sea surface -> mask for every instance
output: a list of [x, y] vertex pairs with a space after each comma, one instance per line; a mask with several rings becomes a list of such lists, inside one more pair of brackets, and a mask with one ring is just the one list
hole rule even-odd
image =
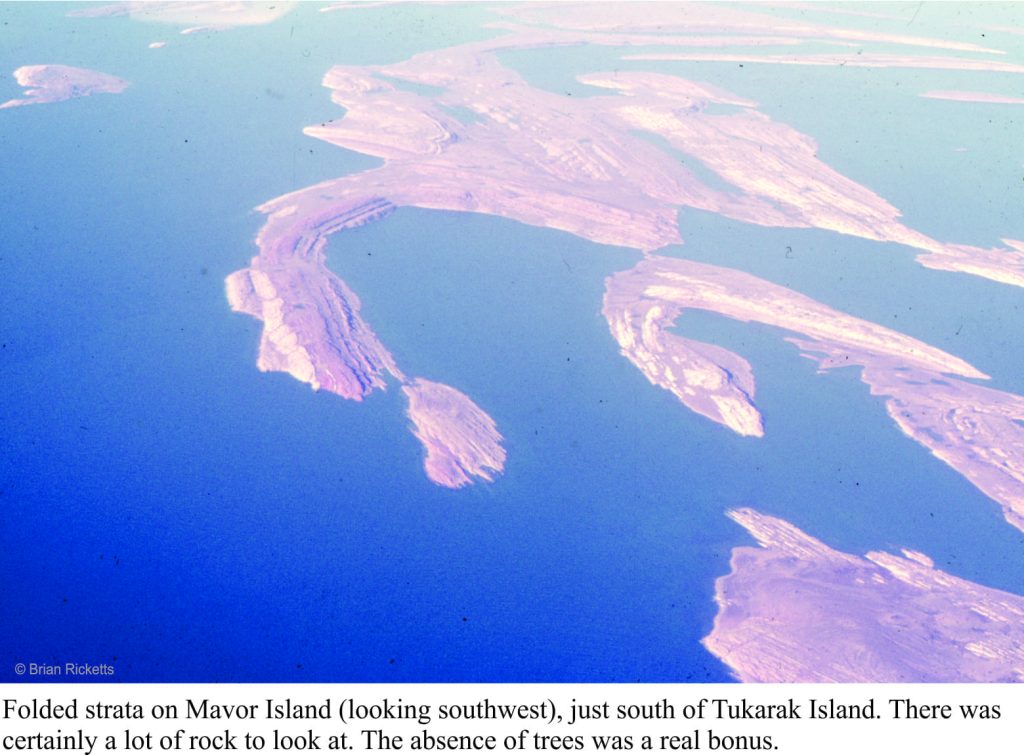
[[[67, 19], [58, 4], [0, 4], [0, 101], [20, 93], [9, 73], [25, 63], [62, 63], [102, 70], [133, 82], [125, 93], [0, 111], [0, 302], [0, 679], [13, 679], [13, 663], [110, 663], [118, 681], [726, 681], [729, 671], [698, 644], [714, 621], [714, 579], [728, 572], [731, 548], [753, 541], [723, 513], [742, 505], [780, 516], [844, 551], [914, 547], [952, 574], [1024, 594], [1024, 535], [1005, 523], [996, 504], [899, 432], [852, 368], [821, 375], [776, 329], [694, 312], [680, 318], [678, 332], [734, 349], [753, 364], [767, 437], [743, 438], [690, 412], [621, 357], [600, 312], [605, 277], [636, 264], [638, 253], [498, 218], [402, 208], [384, 221], [330, 237], [328, 263], [360, 295], [364, 315], [406, 373], [450, 384], [470, 396], [497, 421], [510, 454], [505, 474], [494, 483], [451, 492], [428, 482], [397, 385], [360, 403], [313, 391], [285, 374], [260, 374], [255, 365], [261, 323], [229, 310], [222, 281], [254, 254], [260, 202], [313, 183], [379, 165], [379, 161], [302, 136], [302, 127], [342, 115], [319, 82], [330, 65], [398, 62], [417, 52], [490, 37], [485, 8], [398, 6], [321, 15], [305, 4], [272, 25], [179, 37], [176, 28], [124, 19]], [[564, 91], [579, 73], [613, 67], [663, 71], [717, 84], [759, 102], [763, 111], [818, 139], [821, 159], [903, 208], [908, 225], [943, 240], [989, 246], [1001, 236], [1024, 238], [1020, 108], [919, 99], [917, 89], [1014, 87], [1012, 79], [988, 74], [689, 63], [621, 62], [621, 49], [589, 47], [512, 53], [502, 58], [539, 87]], [[819, 231], [757, 228], [689, 209], [678, 217], [685, 242], [664, 253], [739, 268], [946, 349], [992, 375], [993, 387], [1024, 392], [1024, 314], [1020, 289], [917, 266], [914, 250]]]

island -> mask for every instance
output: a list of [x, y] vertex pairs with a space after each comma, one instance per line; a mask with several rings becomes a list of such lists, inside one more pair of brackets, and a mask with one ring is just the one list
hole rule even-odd
[[730, 573], [716, 581], [718, 612], [711, 632], [702, 643], [732, 669], [738, 679], [747, 682], [1024, 682], [1024, 597], [985, 587], [939, 570], [927, 555], [904, 549], [901, 555], [873, 551], [861, 557], [837, 551], [785, 521], [744, 507], [728, 514], [754, 537], [759, 546], [733, 549]]
[[1024, 98], [985, 92], [954, 90], [929, 90], [918, 95], [925, 98], [961, 102], [968, 102], [988, 104], [1024, 104]]
[[845, 314], [794, 291], [740, 271], [674, 258], [650, 256], [631, 269], [608, 278], [603, 312], [621, 351], [652, 383], [673, 393], [686, 407], [742, 435], [759, 436], [764, 433], [763, 420], [754, 402], [754, 379], [750, 365], [742, 357], [720, 347], [698, 342], [668, 332], [681, 313], [689, 308], [713, 312], [735, 320], [775, 326], [792, 334], [785, 338], [818, 363], [821, 370], [860, 366], [862, 379], [874, 395], [886, 397], [886, 410], [899, 429], [1002, 506], [1007, 522], [1024, 531], [1024, 397], [955, 378], [982, 379], [988, 377], [963, 360], [896, 331]]
[[424, 466], [428, 478], [437, 484], [451, 488], [458, 488], [472, 483], [474, 477], [493, 482], [493, 474], [503, 471], [506, 457], [494, 420], [473, 403], [466, 395], [449, 386], [419, 378], [402, 388], [409, 401], [408, 415], [414, 424], [414, 433], [426, 450]]
[[219, 31], [239, 27], [261, 25], [273, 22], [291, 11], [295, 5], [294, 0], [277, 0], [273, 2], [240, 2], [229, 0], [129, 0], [98, 6], [93, 6], [71, 11], [66, 16], [73, 18], [99, 18], [127, 16], [135, 20], [187, 27], [179, 33], [190, 34], [202, 31]]
[[912, 68], [941, 70], [982, 71], [1002, 73], [1024, 73], [1024, 65], [989, 59], [889, 54], [860, 54], [853, 52], [846, 54], [838, 53], [799, 55], [766, 55], [707, 53], [649, 53], [625, 56], [626, 60], [653, 61], [726, 62], [737, 63], [813, 66], [843, 66], [867, 68]]
[[[953, 379], [986, 377], [958, 358], [894, 331], [849, 317], [809, 299], [735, 271], [674, 261], [660, 251], [683, 242], [676, 216], [686, 206], [767, 227], [816, 228], [917, 249], [925, 267], [975, 275], [1024, 287], [1024, 245], [1008, 238], [1004, 249], [940, 242], [902, 224], [898, 208], [820, 160], [816, 140], [760, 112], [756, 102], [711, 85], [666, 74], [629, 70], [586, 73], [577, 78], [595, 94], [574, 98], [538, 89], [502, 62], [501, 55], [512, 51], [574, 45], [746, 46], [758, 31], [758, 15], [721, 7], [662, 26], [654, 22], [672, 8], [651, 5], [651, 19], [617, 8], [525, 5], [500, 8], [499, 37], [419, 54], [393, 65], [333, 66], [322, 81], [345, 116], [306, 127], [307, 136], [384, 160], [380, 167], [325, 181], [270, 200], [257, 209], [267, 217], [255, 240], [260, 254], [225, 282], [231, 308], [263, 320], [258, 368], [283, 371], [316, 388], [358, 401], [393, 377], [412, 401], [424, 384], [408, 379], [360, 311], [359, 298], [327, 264], [327, 238], [363, 224], [383, 220], [398, 207], [480, 213], [563, 231], [599, 244], [634, 248], [644, 259], [632, 270], [609, 279], [604, 312], [623, 352], [653, 383], [671, 391], [688, 407], [744, 436], [762, 436], [765, 424], [754, 402], [755, 378], [745, 359], [712, 344], [698, 344], [665, 331], [687, 306], [774, 325], [804, 337], [797, 345], [818, 359], [822, 369], [857, 363], [873, 393], [884, 396], [896, 425], [1002, 505], [1011, 523], [1024, 528], [1024, 428], [1019, 423], [1021, 398]], [[441, 463], [440, 438], [459, 439], [467, 427], [441, 430], [418, 409], [410, 408], [417, 434], [427, 449], [430, 478], [457, 488], [470, 470], [485, 481], [505, 460], [490, 444], [492, 423], [473, 418], [477, 461]], [[879, 34], [806, 23], [768, 25], [766, 40], [787, 45], [813, 35], [845, 44], [857, 40], [997, 55], [1001, 52], [969, 43]], [[464, 406], [470, 399], [452, 387], [443, 404]], [[972, 58], [948, 57], [942, 64], [970, 68]], [[687, 161], [717, 176], [714, 185], [686, 165]], [[344, 241], [334, 248], [339, 269], [344, 269]], [[1007, 62], [986, 60], [986, 70], [1006, 70]], [[931, 67], [931, 58], [908, 56], [910, 64]]]
[[[397, 366], [393, 357], [360, 315], [360, 301], [347, 285], [324, 266], [321, 242], [305, 249], [306, 256], [276, 256], [270, 243], [264, 256], [253, 259], [251, 267], [234, 273], [226, 280], [227, 295], [232, 308], [264, 322], [257, 365], [261, 371], [282, 371], [311, 386], [358, 402], [375, 389], [385, 389], [387, 374], [402, 383], [414, 434], [426, 449], [424, 467], [429, 479], [439, 485], [456, 489], [479, 479], [491, 482], [503, 470], [506, 456], [495, 422], [463, 393], [449, 386], [419, 378], [409, 379]], [[337, 227], [359, 225], [394, 209], [382, 201], [355, 204], [335, 223]]]
[[129, 82], [112, 75], [88, 69], [56, 64], [22, 66], [14, 71], [14, 77], [18, 84], [26, 89], [23, 98], [9, 100], [0, 104], [0, 109], [36, 104], [54, 103], [101, 93], [116, 94], [121, 93], [129, 86]]

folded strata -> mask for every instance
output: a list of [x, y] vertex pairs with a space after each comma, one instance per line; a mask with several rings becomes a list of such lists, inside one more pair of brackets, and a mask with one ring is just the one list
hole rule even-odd
[[[335, 103], [346, 109], [346, 117], [306, 128], [307, 134], [336, 145], [385, 159], [384, 167], [359, 175], [361, 188], [375, 186], [395, 204], [489, 214], [569, 232], [590, 240], [648, 251], [682, 241], [674, 218], [679, 207], [702, 209], [743, 222], [772, 227], [815, 228], [921, 249], [920, 262], [928, 267], [972, 274], [1015, 285], [1024, 285], [1024, 255], [1015, 247], [990, 249], [938, 241], [902, 224], [900, 211], [868, 188], [840, 174], [819, 159], [816, 140], [757, 111], [755, 102], [713, 86], [664, 74], [624, 71], [580, 75], [583, 84], [617, 93], [573, 99], [536, 89], [497, 60], [499, 51], [557, 44], [631, 44], [629, 35], [601, 35], [596, 42], [577, 32], [520, 30], [508, 37], [418, 55], [405, 62], [379, 67], [336, 66], [323, 77]], [[443, 91], [432, 97], [406, 90], [392, 81], [437, 87]], [[644, 132], [663, 138], [684, 161], [640, 135]], [[722, 185], [710, 186], [694, 169], [711, 172]], [[461, 108], [476, 119], [464, 124], [451, 113]], [[724, 114], [708, 106], [730, 106]]]
[[318, 390], [323, 389], [349, 399], [360, 400], [376, 388], [384, 388], [383, 372], [402, 378], [392, 356], [361, 317], [359, 299], [342, 280], [329, 271], [308, 263], [265, 265], [256, 257], [252, 267], [233, 273], [226, 281], [228, 298], [233, 310], [248, 313], [264, 322], [257, 365], [261, 371], [283, 371]]
[[862, 558], [837, 551], [785, 521], [748, 509], [739, 509], [728, 514], [756, 539], [759, 547], [738, 547], [732, 551], [731, 572], [716, 582], [716, 599], [719, 609], [712, 631], [702, 642], [745, 682], [1024, 682], [1024, 597], [985, 587], [939, 570], [926, 555], [905, 549], [900, 555], [872, 551]]
[[[969, 245], [940, 242], [902, 224], [900, 211], [869, 189], [851, 180], [819, 160], [817, 141], [748, 107], [723, 115], [702, 115], [678, 106], [680, 97], [686, 102], [685, 92], [663, 80], [674, 77], [637, 73], [581, 76], [583, 83], [619, 90], [626, 98], [613, 112], [630, 128], [657, 134], [679, 151], [694, 156], [706, 168], [742, 192], [755, 212], [742, 214], [725, 205], [717, 210], [720, 214], [759, 225], [783, 227], [812, 227], [878, 241], [896, 243], [924, 251], [916, 259], [925, 267], [975, 275], [1006, 284], [1024, 286], [1024, 243], [1003, 238], [1004, 248], [983, 248]], [[723, 92], [707, 93], [698, 100], [737, 105], [750, 105]]]
[[[625, 71], [588, 74], [579, 80], [609, 93], [577, 98], [537, 89], [500, 61], [500, 53], [558, 45], [637, 45], [639, 35], [613, 22], [610, 29], [585, 29], [578, 14], [566, 30], [509, 24], [505, 36], [429, 52], [386, 66], [334, 66], [322, 80], [345, 116], [306, 128], [308, 136], [384, 160], [380, 167], [301, 189], [261, 205], [266, 221], [255, 240], [260, 250], [248, 269], [229, 276], [227, 288], [232, 307], [264, 320], [259, 361], [261, 369], [284, 371], [311, 385], [356, 400], [385, 385], [388, 374], [417, 394], [360, 312], [358, 298], [325, 264], [328, 236], [382, 218], [400, 206], [486, 214], [564, 231], [591, 241], [650, 252], [681, 241], [676, 215], [680, 206], [701, 209], [744, 222], [775, 227], [812, 227], [920, 248], [924, 265], [1024, 284], [1022, 249], [992, 250], [940, 243], [901, 224], [899, 211], [869, 189], [845, 177], [818, 159], [815, 140], [758, 112], [754, 102], [709, 85], [667, 75]], [[616, 278], [605, 304], [612, 330], [627, 356], [654, 382], [675, 393], [687, 406], [745, 435], [762, 435], [764, 425], [754, 403], [754, 379], [746, 360], [719, 347], [685, 340], [665, 331], [683, 306], [698, 306], [718, 311], [727, 304], [708, 291], [695, 298], [693, 286], [677, 300], [677, 283], [636, 298], [631, 277], [665, 273], [643, 266]], [[981, 374], [961, 361], [900, 334], [849, 318], [795, 295], [747, 311], [734, 296], [728, 316], [769, 322], [813, 338], [823, 349], [838, 344], [847, 358], [862, 364], [981, 378]], [[977, 465], [944, 448], [930, 446], [937, 455], [975, 480]], [[1010, 513], [1023, 507], [1003, 485], [986, 484]], [[732, 27], [755, 37], [748, 15], [730, 16]], [[753, 280], [740, 282], [755, 297], [774, 293]], [[653, 34], [651, 44], [687, 43], [666, 34]], [[944, 47], [934, 40], [907, 39], [900, 43]], [[714, 186], [701, 179], [700, 169], [718, 175]], [[989, 439], [1004, 452], [1014, 438]], [[725, 283], [737, 283], [736, 271], [724, 271]], [[811, 27], [796, 25], [794, 33], [803, 37]], [[439, 438], [460, 438], [460, 432], [434, 434]], [[436, 475], [458, 483], [459, 473]], [[535, 10], [504, 11], [528, 17]], [[965, 449], [986, 440], [976, 436]]]
[[765, 426], [754, 401], [755, 383], [749, 363], [733, 352], [668, 332], [687, 308], [712, 312], [740, 321], [773, 325], [795, 335], [786, 338], [825, 369], [857, 365], [872, 394], [885, 397], [888, 414], [903, 433], [925, 447], [1001, 506], [1008, 522], [1024, 531], [1024, 397], [956, 379], [987, 377], [966, 362], [909, 336], [837, 311], [806, 296], [739, 271], [679, 259], [651, 256], [629, 271], [617, 273], [607, 280], [603, 311], [621, 351], [653, 384], [670, 391], [688, 408], [742, 435], [761, 436]]
[[387, 375], [402, 383], [415, 436], [423, 443], [426, 453], [425, 470], [435, 484], [457, 489], [478, 479], [490, 481], [504, 469], [505, 453], [494, 421], [466, 396], [452, 387], [418, 378], [409, 380], [397, 366], [394, 358], [361, 315], [359, 297], [327, 267], [324, 251], [327, 235], [380, 219], [396, 209], [392, 203], [375, 195], [364, 196], [352, 191], [339, 196], [324, 191], [317, 193], [300, 193], [281, 198], [271, 207], [263, 208], [270, 216], [257, 238], [260, 254], [252, 259], [249, 267], [232, 273], [226, 280], [226, 294], [232, 309], [263, 321], [257, 366], [263, 371], [282, 371], [316, 389], [359, 401], [377, 389], [385, 389]]

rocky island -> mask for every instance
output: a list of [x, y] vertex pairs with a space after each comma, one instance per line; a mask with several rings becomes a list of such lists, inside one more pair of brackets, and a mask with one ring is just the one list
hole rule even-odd
[[22, 66], [13, 72], [18, 85], [27, 88], [23, 98], [9, 100], [0, 104], [0, 109], [36, 104], [54, 103], [101, 93], [116, 94], [121, 93], [129, 86], [129, 82], [112, 75], [88, 69], [56, 64]]
[[717, 580], [716, 600], [719, 608], [713, 631], [703, 640], [706, 647], [733, 669], [740, 681], [755, 682], [1024, 682], [1024, 597], [984, 587], [941, 571], [925, 554], [907, 550], [898, 555], [873, 551], [862, 557], [836, 551], [787, 522], [749, 509], [738, 509], [728, 514], [754, 537], [759, 546], [734, 548], [730, 574]]

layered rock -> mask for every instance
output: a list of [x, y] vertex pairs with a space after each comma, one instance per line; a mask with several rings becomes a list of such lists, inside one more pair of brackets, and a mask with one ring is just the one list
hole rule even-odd
[[[583, 75], [579, 81], [609, 93], [574, 98], [537, 89], [500, 61], [501, 53], [561, 45], [695, 45], [701, 37], [720, 47], [749, 42], [753, 36], [787, 45], [808, 37], [884, 42], [981, 53], [1000, 53], [968, 43], [874, 34], [796, 23], [765, 25], [765, 17], [726, 9], [651, 9], [653, 19], [677, 12], [674, 22], [655, 23], [615, 9], [523, 6], [498, 10], [509, 18], [502, 37], [424, 53], [387, 66], [335, 66], [322, 80], [346, 115], [307, 127], [308, 136], [384, 160], [380, 167], [311, 186], [272, 200], [258, 208], [268, 217], [256, 240], [260, 251], [248, 270], [232, 275], [227, 284], [233, 307], [264, 319], [260, 364], [348, 398], [359, 398], [384, 385], [387, 373], [410, 388], [390, 354], [359, 314], [358, 298], [325, 264], [327, 236], [381, 218], [400, 206], [485, 214], [567, 232], [591, 241], [633, 248], [646, 254], [682, 241], [676, 218], [679, 207], [691, 207], [762, 226], [822, 229], [917, 248], [923, 265], [1024, 286], [1024, 254], [1015, 241], [1001, 250], [942, 243], [903, 225], [898, 208], [820, 161], [815, 140], [757, 111], [755, 102], [710, 85], [663, 74], [619, 71]], [[745, 435], [760, 436], [765, 428], [754, 402], [755, 380], [745, 359], [718, 347], [686, 340], [665, 331], [682, 308], [693, 306], [784, 327], [810, 339], [808, 350], [840, 349], [841, 359], [862, 365], [892, 401], [922, 401], [916, 382], [901, 381], [892, 371], [984, 377], [966, 363], [914, 339], [838, 313], [790, 291], [785, 296], [754, 279], [740, 280], [736, 271], [722, 271], [723, 283], [750, 290], [741, 296], [722, 297], [695, 284], [717, 274], [710, 268], [689, 272], [683, 295], [678, 280], [632, 288], [631, 275], [663, 274], [659, 259], [615, 279], [604, 307], [622, 349], [652, 382], [669, 390], [692, 409]], [[928, 447], [1000, 502], [1011, 517], [1019, 516], [1017, 433], [972, 436], [952, 430]], [[973, 414], [1003, 416], [989, 394], [974, 393]], [[973, 59], [903, 56], [922, 65], [974, 66]], [[1007, 454], [1011, 471], [996, 483], [989, 480], [997, 453]], [[978, 58], [985, 70], [1011, 70], [1014, 64]], [[863, 58], [886, 66], [898, 58], [886, 53]], [[720, 178], [710, 186], [686, 162]], [[988, 442], [989, 456], [971, 451]], [[904, 430], [920, 441], [928, 432]], [[700, 37], [713, 28], [727, 35]], [[437, 87], [437, 94], [420, 94], [424, 87]]]
[[754, 682], [1024, 682], [1024, 597], [988, 588], [939, 570], [926, 555], [905, 549], [900, 556], [876, 551], [860, 557], [835, 550], [784, 521], [744, 508], [729, 514], [757, 540], [758, 546], [733, 549], [730, 574], [716, 581], [716, 599], [719, 609], [712, 631], [702, 643], [731, 668], [741, 681]]
[[791, 290], [735, 270], [678, 259], [651, 256], [632, 269], [608, 278], [603, 312], [623, 353], [653, 384], [671, 391], [686, 407], [742, 435], [761, 436], [765, 426], [755, 403], [755, 382], [749, 363], [736, 353], [669, 333], [679, 315], [688, 308], [712, 312], [737, 320], [775, 326], [796, 335], [786, 338], [825, 369], [859, 365], [862, 379], [874, 395], [885, 397], [888, 414], [900, 429], [1002, 506], [1006, 520], [1024, 531], [1024, 398], [951, 377], [980, 379], [986, 376], [964, 361], [909, 336], [848, 315]]
[[427, 450], [424, 467], [428, 477], [437, 484], [452, 488], [458, 488], [471, 483], [475, 477], [492, 482], [494, 473], [500, 473], [504, 467], [506, 453], [501, 444], [502, 438], [493, 419], [464, 394], [449, 386], [418, 378], [402, 388], [409, 401], [408, 414], [414, 425], [414, 433]]
[[[387, 374], [402, 383], [416, 435], [426, 451], [425, 469], [429, 478], [438, 485], [457, 488], [480, 479], [490, 481], [504, 469], [505, 453], [494, 421], [462, 393], [449, 386], [419, 378], [408, 379], [396, 364], [395, 359], [361, 315], [359, 297], [327, 267], [324, 250], [328, 234], [383, 218], [396, 208], [391, 203], [376, 196], [358, 198], [350, 196], [344, 203], [327, 199], [322, 207], [311, 201], [266, 209], [271, 216], [256, 240], [261, 252], [247, 268], [231, 274], [226, 281], [226, 293], [232, 309], [263, 321], [257, 366], [261, 371], [283, 371], [314, 388], [359, 401], [376, 389], [385, 389]], [[291, 197], [297, 202], [309, 195]]]

